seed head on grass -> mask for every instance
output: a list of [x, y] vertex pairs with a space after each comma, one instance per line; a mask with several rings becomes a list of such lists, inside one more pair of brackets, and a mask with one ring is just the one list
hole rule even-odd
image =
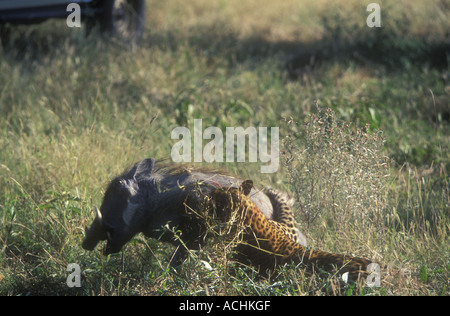
[[386, 207], [387, 189], [389, 170], [389, 158], [385, 155], [383, 147], [384, 139], [381, 131], [371, 132], [368, 126], [364, 128], [355, 127], [350, 123], [339, 121], [334, 111], [330, 109], [323, 110], [319, 108], [317, 113], [308, 115], [303, 123], [290, 119], [285, 121], [290, 134], [285, 138], [282, 159], [287, 170], [291, 186], [298, 205], [300, 221], [310, 230], [317, 231], [322, 238], [334, 234], [332, 238], [344, 241], [353, 241], [356, 245], [365, 244], [375, 236], [380, 237], [385, 231], [383, 219], [383, 211]]

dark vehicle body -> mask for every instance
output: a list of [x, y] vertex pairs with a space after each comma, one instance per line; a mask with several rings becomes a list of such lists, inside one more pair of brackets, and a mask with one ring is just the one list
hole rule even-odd
[[48, 19], [57, 18], [63, 18], [67, 19], [74, 10], [73, 4], [77, 5], [80, 10], [80, 16], [81, 22], [86, 22], [89, 31], [95, 25], [99, 24], [101, 32], [115, 33], [126, 39], [140, 39], [143, 33], [145, 24], [145, 0], [0, 0], [0, 28], [4, 28], [5, 25], [28, 24], [40, 23]]

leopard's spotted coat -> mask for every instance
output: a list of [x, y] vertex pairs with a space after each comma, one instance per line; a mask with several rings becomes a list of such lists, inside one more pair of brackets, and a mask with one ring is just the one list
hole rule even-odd
[[[341, 273], [349, 272], [349, 276], [354, 279], [360, 275], [367, 275], [367, 267], [371, 262], [365, 259], [344, 255], [334, 254], [306, 248], [295, 241], [295, 233], [292, 229], [292, 219], [289, 215], [284, 219], [279, 219], [279, 222], [267, 219], [247, 195], [253, 185], [252, 180], [246, 180], [239, 189], [230, 187], [217, 189], [210, 194], [217, 213], [221, 213], [224, 219], [234, 218], [234, 225], [244, 228], [233, 230], [242, 234], [241, 241], [237, 246], [238, 260], [248, 259], [253, 265], [257, 266], [263, 271], [268, 270], [272, 271], [279, 265], [292, 261], [297, 264], [309, 265], [314, 263], [329, 271], [336, 269]], [[285, 208], [289, 207], [286, 202]]]

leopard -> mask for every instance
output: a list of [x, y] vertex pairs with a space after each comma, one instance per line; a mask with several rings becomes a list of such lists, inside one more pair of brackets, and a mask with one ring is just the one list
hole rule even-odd
[[300, 244], [307, 246], [306, 238], [299, 229], [297, 229], [298, 224], [295, 219], [292, 207], [294, 203], [294, 199], [289, 196], [284, 192], [270, 187], [264, 189], [264, 193], [268, 196], [272, 203], [274, 211], [273, 216], [273, 221], [279, 223], [279, 227], [283, 230], [287, 237]]
[[295, 241], [296, 234], [292, 229], [292, 211], [286, 201], [282, 201], [285, 219], [279, 221], [268, 219], [264, 216], [248, 195], [253, 185], [253, 180], [245, 180], [239, 188], [233, 187], [218, 188], [211, 193], [211, 199], [215, 207], [215, 212], [224, 220], [233, 219], [231, 234], [240, 234], [239, 242], [236, 247], [236, 258], [238, 262], [248, 261], [263, 273], [272, 273], [279, 266], [291, 262], [297, 266], [318, 266], [326, 271], [343, 274], [347, 273], [348, 280], [357, 280], [368, 276], [367, 268], [372, 262], [367, 259], [346, 255], [330, 253], [313, 249], [309, 249]]

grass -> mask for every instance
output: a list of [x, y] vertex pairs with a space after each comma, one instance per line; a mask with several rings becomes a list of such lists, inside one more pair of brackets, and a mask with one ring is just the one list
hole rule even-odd
[[[442, 1], [381, 3], [382, 29], [371, 29], [365, 26], [366, 11], [359, 1], [317, 1], [313, 4], [302, 1], [213, 1], [195, 0], [188, 3], [176, 1], [148, 2], [148, 28], [141, 46], [130, 49], [116, 42], [100, 42], [93, 36], [85, 39], [83, 30], [67, 29], [62, 20], [14, 29], [8, 45], [0, 53], [0, 293], [6, 295], [226, 295], [449, 295], [449, 184], [450, 152], [448, 40], [448, 6]], [[85, 227], [93, 219], [93, 206], [100, 204], [106, 183], [127, 166], [144, 157], [168, 158], [171, 148], [170, 132], [177, 126], [184, 125], [193, 128], [193, 118], [203, 118], [203, 126], [280, 126], [282, 169], [276, 174], [260, 174], [258, 164], [224, 163], [224, 168], [260, 183], [286, 190], [296, 198], [296, 216], [312, 246], [325, 250], [370, 257], [385, 265], [379, 289], [344, 285], [326, 273], [312, 273], [292, 267], [283, 267], [278, 276], [270, 280], [260, 280], [251, 268], [233, 267], [224, 256], [208, 247], [192, 254], [178, 271], [168, 268], [172, 247], [138, 236], [129, 243], [123, 252], [106, 258], [97, 251], [87, 253], [80, 247]], [[69, 288], [66, 284], [68, 263], [78, 263], [82, 271], [82, 288]], [[319, 122], [329, 123], [328, 131]]]

